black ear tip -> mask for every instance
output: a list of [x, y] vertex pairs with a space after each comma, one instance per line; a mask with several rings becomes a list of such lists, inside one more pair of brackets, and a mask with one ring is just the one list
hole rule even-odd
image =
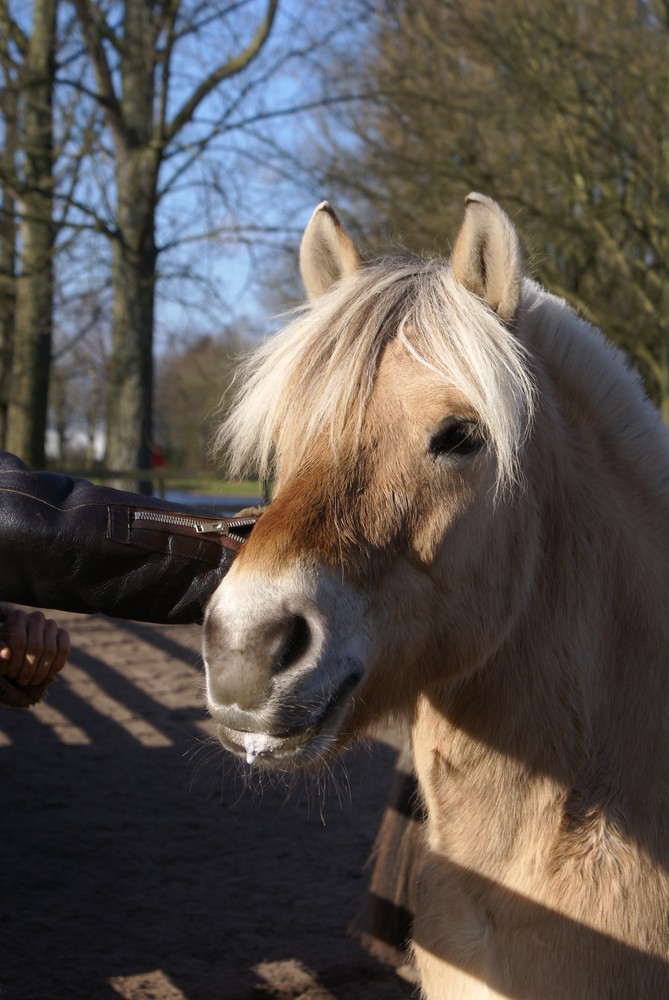
[[471, 204], [491, 205], [492, 203], [488, 197], [478, 192], [470, 192], [464, 199], [465, 208]]

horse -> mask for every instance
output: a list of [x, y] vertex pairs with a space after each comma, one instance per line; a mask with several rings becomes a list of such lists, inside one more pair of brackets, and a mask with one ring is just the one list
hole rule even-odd
[[425, 821], [425, 855], [416, 891], [412, 946], [425, 999], [503, 997], [558, 1000], [669, 997], [669, 437], [637, 374], [604, 335], [525, 274], [518, 235], [506, 212], [487, 196], [472, 192], [449, 260], [400, 253], [365, 261], [327, 201], [316, 208], [302, 237], [299, 262], [308, 300], [244, 365], [231, 409], [217, 434], [235, 472], [254, 465], [259, 476], [275, 478], [274, 497], [207, 607], [203, 635], [207, 704], [223, 747], [261, 768], [316, 768], [385, 717], [408, 720]]

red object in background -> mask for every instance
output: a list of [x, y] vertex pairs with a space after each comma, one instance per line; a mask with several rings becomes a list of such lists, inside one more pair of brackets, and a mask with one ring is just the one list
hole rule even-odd
[[151, 468], [164, 468], [167, 464], [166, 459], [162, 450], [159, 446], [151, 445]]

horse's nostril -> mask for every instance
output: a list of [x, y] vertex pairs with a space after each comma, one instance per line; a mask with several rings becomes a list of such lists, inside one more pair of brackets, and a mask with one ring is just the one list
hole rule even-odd
[[272, 672], [276, 674], [288, 669], [307, 651], [311, 642], [311, 631], [307, 621], [303, 616], [298, 614], [292, 616], [287, 624], [286, 630], [279, 643], [272, 659]]

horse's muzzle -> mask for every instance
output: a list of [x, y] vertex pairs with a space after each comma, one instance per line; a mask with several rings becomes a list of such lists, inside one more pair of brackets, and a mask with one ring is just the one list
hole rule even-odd
[[250, 760], [295, 767], [312, 761], [335, 743], [352, 706], [355, 695], [366, 674], [366, 660], [356, 626], [364, 612], [361, 594], [353, 594], [335, 574], [317, 573], [303, 565], [294, 565], [278, 578], [269, 580], [257, 570], [244, 570], [243, 562], [232, 569], [210, 602], [205, 620], [203, 651], [206, 671], [208, 708], [219, 729], [222, 745]]
[[353, 671], [330, 697], [322, 702], [310, 712], [298, 714], [292, 707], [286, 714], [285, 724], [279, 728], [275, 726], [265, 731], [255, 728], [262, 719], [247, 715], [246, 723], [254, 728], [234, 728], [223, 721], [227, 714], [220, 706], [209, 706], [212, 715], [219, 720], [217, 729], [220, 741], [230, 751], [240, 756], [245, 756], [248, 763], [252, 764], [258, 761], [269, 766], [297, 767], [312, 762], [326, 750], [336, 739], [342, 722], [347, 715], [353, 694], [362, 678], [362, 671]]

